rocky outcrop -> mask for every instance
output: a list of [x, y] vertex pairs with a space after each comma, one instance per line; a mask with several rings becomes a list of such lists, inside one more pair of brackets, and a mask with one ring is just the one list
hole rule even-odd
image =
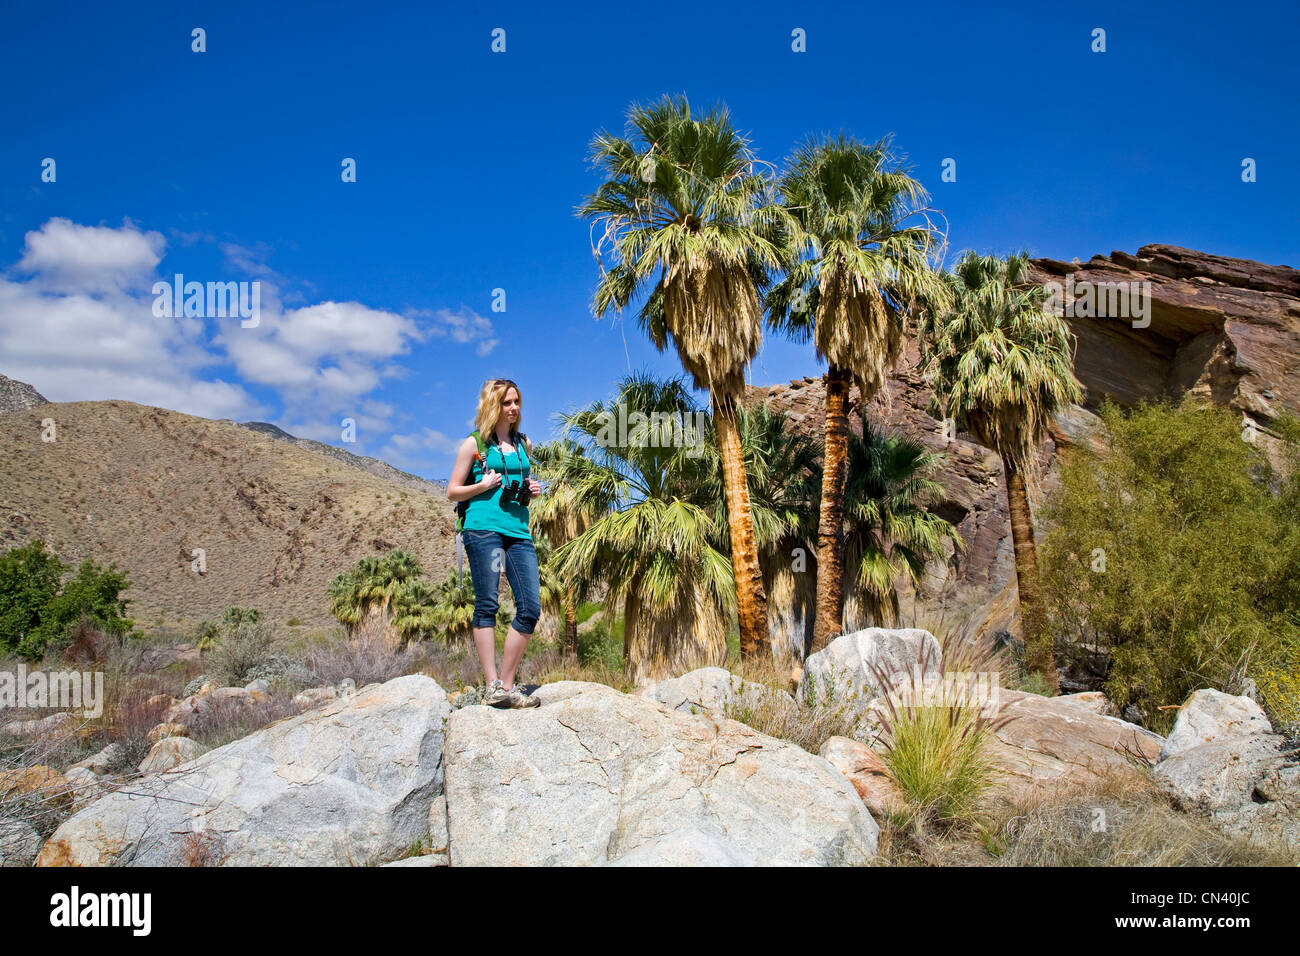
[[1161, 751], [1161, 759], [1218, 739], [1273, 733], [1272, 725], [1258, 704], [1247, 697], [1229, 695], [1213, 689], [1204, 689], [1194, 692], [1178, 710], [1174, 726]]
[[452, 865], [835, 865], [868, 863], [875, 854], [878, 828], [853, 787], [835, 768], [819, 757], [739, 723], [707, 714], [693, 715], [599, 685], [556, 685], [539, 688], [540, 708], [510, 712], [475, 705], [454, 711], [448, 723], [445, 757], [448, 831]]
[[81, 725], [82, 721], [69, 712], [60, 712], [41, 718], [12, 721], [0, 726], [0, 733], [17, 738], [36, 737], [47, 735], [70, 735]]
[[98, 776], [106, 775], [125, 760], [125, 751], [121, 744], [115, 742], [109, 744], [95, 754], [71, 765], [71, 769], [86, 769]]
[[639, 696], [656, 701], [669, 708], [687, 713], [709, 712], [717, 716], [736, 716], [738, 710], [795, 703], [789, 694], [735, 676], [720, 666], [695, 669], [679, 677], [661, 681], [642, 690]]
[[1001, 690], [992, 732], [986, 743], [985, 755], [997, 773], [997, 787], [1012, 796], [1024, 797], [1043, 793], [1055, 787], [1073, 788], [1105, 778], [1130, 777], [1137, 783], [1157, 760], [1164, 738], [1121, 719], [1098, 714], [1076, 704], [1024, 692]]
[[1181, 751], [1160, 762], [1155, 772], [1156, 783], [1184, 810], [1204, 813], [1226, 833], [1260, 846], [1300, 851], [1300, 752], [1288, 748], [1282, 737], [1269, 734], [1224, 737]]
[[199, 757], [206, 749], [197, 742], [187, 736], [167, 736], [153, 744], [147, 755], [138, 767], [139, 772], [147, 774], [161, 773], [171, 770]]
[[1225, 257], [1169, 245], [1155, 244], [1141, 247], [1135, 255], [1117, 251], [1081, 264], [1042, 259], [1033, 262], [1036, 281], [1114, 286], [1133, 292], [1150, 290], [1150, 315], [1137, 320], [1117, 314], [1114, 300], [1094, 311], [1101, 315], [1068, 316], [1067, 320], [1078, 341], [1075, 372], [1088, 391], [1089, 404], [1107, 395], [1124, 404], [1193, 392], [1234, 408], [1266, 427], [1283, 408], [1300, 413], [1300, 272], [1290, 267]]
[[876, 818], [905, 812], [906, 803], [901, 791], [891, 776], [882, 757], [867, 745], [851, 738], [834, 736], [824, 741], [819, 754], [834, 766], [851, 782], [868, 809]]
[[[450, 711], [443, 689], [425, 675], [412, 675], [369, 687], [355, 696], [276, 723], [166, 773], [145, 776], [126, 789], [108, 795], [65, 821], [41, 850], [39, 865], [175, 865], [196, 838], [213, 841], [215, 859], [226, 865], [367, 865], [393, 861], [428, 836], [430, 807], [442, 788], [443, 724]], [[165, 738], [161, 744], [189, 738]]]
[[867, 628], [836, 638], [821, 651], [807, 657], [795, 697], [801, 704], [811, 699], [821, 703], [859, 701], [864, 707], [887, 690], [881, 687], [880, 676], [890, 681], [894, 687], [915, 682], [915, 674], [919, 674], [921, 681], [932, 681], [942, 673], [942, 652], [937, 639], [924, 629], [895, 629]]
[[48, 404], [48, 400], [28, 384], [8, 378], [0, 373], [0, 414], [10, 411], [36, 407], [41, 405]]

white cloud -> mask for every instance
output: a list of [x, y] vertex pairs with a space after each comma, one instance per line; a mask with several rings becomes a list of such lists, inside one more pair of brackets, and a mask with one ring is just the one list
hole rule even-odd
[[[498, 344], [490, 321], [466, 309], [398, 313], [351, 302], [324, 301], [299, 306], [306, 283], [291, 283], [267, 266], [268, 245], [223, 243], [207, 233], [173, 231], [177, 246], [216, 245], [230, 270], [260, 278], [259, 325], [243, 329], [239, 319], [154, 316], [153, 282], [172, 279], [162, 267], [168, 241], [158, 232], [144, 232], [128, 220], [121, 227], [85, 226], [55, 217], [26, 235], [20, 259], [0, 275], [0, 372], [33, 385], [53, 401], [121, 399], [217, 418], [272, 420], [294, 434], [340, 445], [343, 417], [357, 422], [357, 444], [347, 447], [365, 455], [384, 442], [387, 450], [433, 459], [455, 450], [457, 442], [429, 428], [410, 436], [392, 436], [396, 420], [410, 419], [408, 411], [369, 397], [386, 382], [414, 374], [400, 360], [416, 344], [437, 336], [474, 347], [481, 356]], [[279, 399], [279, 414], [249, 392], [254, 387], [270, 389]]]
[[426, 336], [414, 320], [391, 312], [373, 309], [356, 302], [327, 302], [283, 312], [274, 301], [269, 309], [264, 306], [258, 326], [246, 329], [232, 323], [223, 328], [217, 338], [244, 380], [276, 388], [286, 403], [286, 416], [311, 420], [332, 409], [348, 412], [359, 407], [361, 398], [379, 387], [386, 378], [403, 376], [406, 370], [390, 361], [396, 356], [410, 352], [410, 344]]
[[459, 311], [455, 312], [445, 308], [439, 309], [431, 313], [424, 311], [418, 314], [433, 318], [428, 330], [433, 337], [448, 338], [460, 344], [478, 343], [475, 351], [481, 356], [488, 354], [498, 343], [492, 323], [489, 319], [479, 315], [471, 309], [462, 307]]
[[450, 469], [456, 452], [464, 436], [453, 438], [439, 431], [429, 428], [424, 428], [417, 432], [390, 435], [387, 443], [375, 454], [381, 459], [406, 470], [418, 473], [433, 474], [442, 469]]
[[161, 259], [167, 240], [157, 231], [143, 233], [128, 222], [119, 228], [80, 225], [58, 217], [49, 220], [39, 229], [26, 233], [24, 254], [15, 268], [20, 272], [34, 275], [34, 281], [42, 288], [53, 291], [106, 292], [136, 288], [150, 278]]
[[143, 233], [129, 223], [117, 229], [81, 226], [64, 219], [51, 219], [39, 230], [30, 231], [16, 271], [31, 274], [24, 282], [0, 278], [0, 351], [6, 375], [32, 384], [52, 401], [119, 399], [160, 406], [207, 417], [243, 417], [260, 411], [259, 403], [237, 383], [204, 380], [200, 371], [221, 363], [221, 357], [210, 352], [204, 343], [205, 329], [202, 319], [154, 316], [149, 288], [166, 244], [160, 233]]

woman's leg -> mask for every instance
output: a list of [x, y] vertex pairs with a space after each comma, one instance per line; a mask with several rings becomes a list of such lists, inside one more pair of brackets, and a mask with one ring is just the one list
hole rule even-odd
[[505, 547], [505, 570], [515, 601], [516, 613], [506, 637], [501, 666], [501, 680], [507, 690], [512, 688], [515, 675], [540, 615], [540, 595], [538, 563], [532, 540], [519, 538], [503, 539]]
[[485, 679], [485, 685], [490, 687], [492, 683], [498, 679], [496, 664], [495, 633], [494, 628], [486, 628], [474, 627], [473, 632], [473, 638], [483, 671]]
[[501, 536], [495, 532], [483, 531], [464, 531], [463, 541], [468, 558], [475, 595], [475, 607], [472, 623], [473, 638], [488, 688], [498, 677], [496, 663], [495, 628], [498, 605], [497, 592], [502, 556]]

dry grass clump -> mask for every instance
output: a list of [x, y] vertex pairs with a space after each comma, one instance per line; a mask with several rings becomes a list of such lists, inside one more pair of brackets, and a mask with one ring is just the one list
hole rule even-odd
[[181, 839], [177, 855], [179, 865], [187, 867], [220, 867], [228, 856], [223, 834], [208, 829], [186, 833]]
[[1133, 778], [1106, 778], [1075, 787], [1018, 792], [988, 804], [970, 827], [940, 831], [910, 826], [904, 821], [883, 819], [879, 864], [893, 866], [1052, 866], [1109, 867], [1246, 866], [1290, 866], [1300, 862], [1300, 858], [1282, 851], [1261, 848], [1227, 835], [1205, 819], [1177, 810], [1151, 782]]
[[[979, 697], [977, 691], [996, 692], [1004, 665], [1003, 655], [987, 642], [968, 641], [949, 634], [940, 639], [941, 665], [935, 669], [931, 645], [923, 645], [909, 674], [888, 673], [869, 663], [868, 667], [882, 693], [873, 706], [876, 715], [875, 746], [911, 810], [907, 822], [918, 834], [927, 829], [978, 826], [977, 813], [984, 795], [993, 784], [993, 768], [984, 755], [984, 742], [1003, 720], [985, 709], [993, 703]], [[933, 684], [921, 678], [933, 670], [938, 672]]]
[[730, 671], [738, 678], [762, 685], [774, 693], [752, 692], [741, 696], [739, 701], [725, 708], [726, 716], [770, 736], [793, 743], [814, 754], [818, 754], [823, 743], [831, 736], [843, 736], [861, 739], [869, 735], [869, 713], [856, 698], [839, 699], [833, 685], [808, 695], [802, 704], [791, 696], [798, 683], [798, 672], [790, 662], [766, 657], [748, 662], [735, 658], [728, 662]]
[[[564, 647], [558, 641], [540, 644], [537, 650], [527, 654], [521, 672], [526, 668], [532, 679], [530, 683], [542, 684], [563, 681], [584, 681], [604, 684], [625, 693], [633, 693], [638, 689], [621, 666], [612, 666], [608, 660], [598, 657], [583, 663], [566, 654]], [[475, 657], [472, 672], [481, 682], [481, 671]], [[473, 685], [474, 679], [466, 682]]]
[[1206, 819], [1177, 810], [1151, 782], [1120, 779], [1108, 779], [1064, 794], [1041, 794], [1001, 806], [991, 821], [989, 847], [999, 866], [1248, 866], [1295, 865], [1300, 858], [1278, 850], [1263, 849], [1223, 833]]

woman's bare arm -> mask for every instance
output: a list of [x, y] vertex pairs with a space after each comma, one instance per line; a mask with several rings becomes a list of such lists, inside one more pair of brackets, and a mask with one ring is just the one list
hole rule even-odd
[[473, 484], [465, 484], [471, 473], [471, 465], [477, 454], [477, 442], [470, 436], [462, 444], [458, 452], [451, 476], [448, 481], [447, 496], [450, 500], [457, 502], [468, 500], [499, 485], [502, 477], [493, 470], [486, 471], [483, 481]]

